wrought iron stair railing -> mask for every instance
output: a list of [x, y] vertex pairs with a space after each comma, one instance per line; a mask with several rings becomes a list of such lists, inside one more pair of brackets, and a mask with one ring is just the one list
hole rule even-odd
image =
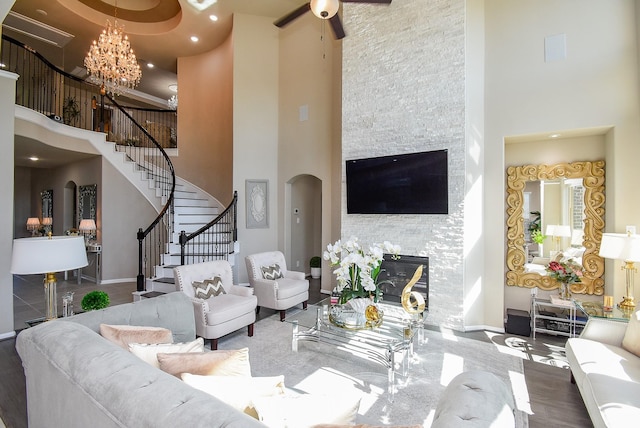
[[180, 265], [190, 264], [213, 260], [228, 259], [229, 255], [235, 252], [234, 246], [237, 239], [237, 191], [236, 191], [231, 202], [222, 213], [213, 220], [196, 231], [188, 235], [185, 231], [181, 231], [179, 239], [180, 247]]
[[[153, 182], [162, 206], [159, 214], [149, 226], [138, 230], [138, 258], [137, 291], [146, 290], [145, 279], [153, 277], [155, 267], [163, 264], [162, 259], [173, 236], [174, 219], [173, 204], [176, 185], [175, 171], [165, 148], [177, 148], [177, 116], [175, 111], [122, 105], [108, 95], [100, 92], [100, 87], [61, 70], [32, 48], [6, 35], [2, 35], [2, 48], [0, 52], [0, 68], [20, 75], [16, 85], [16, 104], [39, 112], [53, 119], [78, 128], [105, 133], [107, 141], [114, 143], [117, 151], [123, 152], [128, 160], [135, 163], [137, 169]], [[211, 222], [189, 235], [183, 232], [180, 237], [181, 253], [181, 264], [225, 258], [234, 251], [234, 245], [237, 238], [237, 192], [229, 206]]]
[[144, 277], [150, 277], [154, 266], [160, 263], [162, 254], [173, 231], [172, 209], [175, 187], [175, 172], [169, 157], [163, 147], [175, 147], [177, 143], [175, 111], [132, 107], [121, 105], [108, 95], [101, 92], [99, 87], [61, 70], [32, 48], [3, 34], [0, 61], [4, 70], [16, 73], [20, 76], [16, 83], [16, 104], [39, 112], [57, 121], [79, 128], [107, 133], [107, 141], [114, 142], [116, 150], [125, 153], [127, 158], [154, 183], [162, 207], [158, 216], [146, 229], [140, 228], [137, 234], [139, 263], [137, 281], [137, 290], [144, 291]]

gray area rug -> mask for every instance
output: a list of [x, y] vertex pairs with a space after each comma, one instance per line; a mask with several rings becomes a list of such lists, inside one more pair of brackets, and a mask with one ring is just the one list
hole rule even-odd
[[[472, 370], [484, 370], [495, 374], [514, 390], [516, 403], [526, 399], [519, 390], [524, 383], [522, 360], [515, 356], [503, 353], [493, 344], [430, 330], [423, 330], [422, 340], [416, 341], [408, 377], [396, 373], [396, 391], [391, 403], [387, 389], [387, 369], [381, 365], [330, 344], [302, 341], [298, 342], [298, 352], [292, 352], [292, 323], [280, 322], [275, 315], [256, 322], [254, 337], [249, 338], [244, 329], [220, 339], [218, 349], [236, 349], [248, 347], [253, 376], [267, 376], [284, 375], [287, 388], [302, 393], [359, 396], [361, 400], [358, 422], [373, 424], [421, 424], [426, 427], [430, 426], [439, 397], [450, 380], [461, 372]], [[516, 416], [518, 427], [528, 427], [528, 419], [525, 412], [518, 410]], [[295, 311], [287, 311], [287, 319], [294, 315]], [[310, 306], [308, 313], [313, 317], [314, 307]]]

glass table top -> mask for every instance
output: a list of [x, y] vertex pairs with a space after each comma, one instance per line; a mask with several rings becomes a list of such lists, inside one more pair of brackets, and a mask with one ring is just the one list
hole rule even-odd
[[604, 318], [619, 321], [628, 322], [633, 311], [623, 310], [616, 306], [613, 307], [609, 310], [605, 310], [602, 302], [588, 301], [583, 301], [575, 300], [575, 305], [589, 317]]

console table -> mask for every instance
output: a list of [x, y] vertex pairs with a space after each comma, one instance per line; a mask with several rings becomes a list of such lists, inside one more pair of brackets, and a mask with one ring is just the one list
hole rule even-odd
[[[393, 395], [395, 391], [395, 381], [396, 363], [401, 367], [401, 375], [408, 375], [411, 358], [413, 354], [413, 343], [416, 336], [421, 340], [424, 319], [422, 315], [413, 317], [404, 311], [401, 306], [386, 304], [378, 304], [379, 308], [383, 311], [383, 322], [379, 327], [356, 330], [343, 328], [334, 325], [328, 320], [329, 304], [319, 306], [309, 305], [308, 310], [287, 316], [286, 321], [292, 324], [292, 350], [297, 353], [299, 341], [314, 341], [334, 345], [347, 349], [384, 366], [387, 367], [389, 400], [393, 402]], [[396, 361], [396, 354], [401, 355], [401, 361]]]
[[[532, 297], [532, 325], [533, 339], [535, 339], [537, 332], [573, 337], [580, 333], [586, 322], [586, 316], [580, 308], [578, 308], [573, 300], [562, 301], [558, 300], [554, 301]], [[579, 311], [582, 316], [577, 316]]]
[[87, 246], [87, 254], [88, 264], [86, 267], [79, 269], [79, 275], [83, 278], [99, 284], [101, 283], [101, 258], [102, 252], [100, 244], [93, 244]]

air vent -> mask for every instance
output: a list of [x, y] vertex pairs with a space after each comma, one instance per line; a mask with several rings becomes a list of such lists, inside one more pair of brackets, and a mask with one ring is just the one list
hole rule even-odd
[[58, 29], [23, 15], [10, 11], [3, 23], [3, 27], [26, 35], [47, 43], [63, 48], [67, 44], [74, 38], [74, 35], [70, 34]]

